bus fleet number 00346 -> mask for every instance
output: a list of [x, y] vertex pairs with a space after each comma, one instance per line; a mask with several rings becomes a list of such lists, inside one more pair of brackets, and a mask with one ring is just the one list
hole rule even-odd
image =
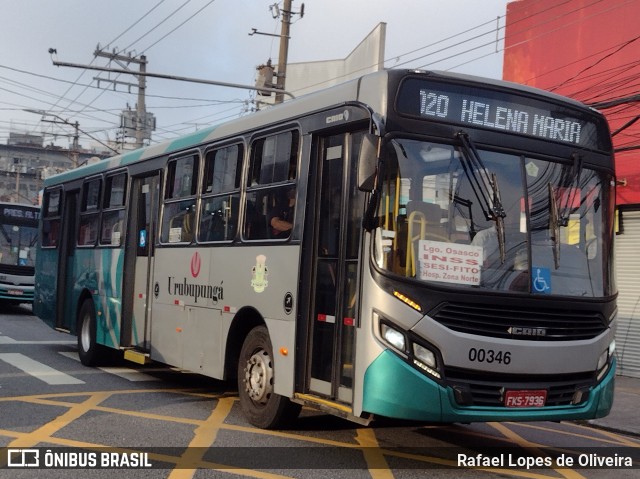
[[496, 363], [508, 365], [511, 363], [511, 351], [506, 351], [478, 348], [470, 348], [469, 350], [468, 357], [469, 361], [484, 363]]

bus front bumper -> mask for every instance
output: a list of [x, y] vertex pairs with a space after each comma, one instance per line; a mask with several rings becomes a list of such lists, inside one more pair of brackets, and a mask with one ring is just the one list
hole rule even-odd
[[514, 421], [550, 421], [591, 419], [606, 416], [612, 407], [616, 364], [614, 359], [608, 372], [599, 384], [591, 389], [587, 400], [577, 405], [518, 408], [474, 406], [461, 406], [457, 404], [452, 388], [443, 386], [419, 372], [390, 351], [386, 350], [367, 369], [364, 380], [363, 411], [387, 417], [420, 421], [449, 423], [455, 422]]
[[21, 287], [19, 288], [4, 284], [0, 284], [0, 301], [5, 301], [19, 303], [33, 303], [34, 297], [34, 287]]

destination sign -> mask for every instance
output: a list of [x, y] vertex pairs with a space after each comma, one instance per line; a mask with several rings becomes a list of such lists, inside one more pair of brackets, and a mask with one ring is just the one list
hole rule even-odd
[[[412, 78], [407, 80], [402, 84], [397, 103], [398, 112], [430, 119], [474, 127], [480, 127], [536, 137], [542, 139], [597, 149], [607, 149], [608, 141], [598, 138], [596, 124], [599, 117], [554, 103], [534, 99], [512, 93], [454, 84], [427, 81]], [[605, 127], [601, 132], [609, 132]]]
[[17, 225], [36, 226], [39, 216], [39, 210], [35, 210], [21, 207], [18, 205], [5, 205], [0, 208], [0, 223], [7, 224]]
[[22, 219], [37, 220], [39, 216], [39, 210], [24, 209], [17, 207], [4, 207], [1, 211], [2, 217], [7, 218], [17, 218]]

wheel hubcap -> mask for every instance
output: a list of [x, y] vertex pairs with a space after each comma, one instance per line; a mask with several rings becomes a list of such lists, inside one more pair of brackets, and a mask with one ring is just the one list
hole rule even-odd
[[271, 363], [271, 359], [266, 351], [261, 349], [253, 354], [247, 362], [245, 370], [245, 390], [248, 395], [254, 402], [266, 404], [273, 391], [273, 369]]
[[91, 342], [90, 327], [90, 319], [87, 317], [85, 317], [82, 322], [81, 333], [81, 343], [82, 347], [85, 352], [89, 350]]

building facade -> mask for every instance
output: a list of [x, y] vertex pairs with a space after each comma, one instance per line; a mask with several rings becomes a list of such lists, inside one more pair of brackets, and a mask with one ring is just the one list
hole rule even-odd
[[21, 203], [37, 204], [43, 179], [49, 176], [84, 164], [94, 158], [105, 158], [105, 153], [84, 150], [74, 151], [51, 145], [44, 145], [43, 137], [38, 135], [14, 133], [12, 131], [7, 144], [0, 144], [0, 201], [5, 201]]
[[560, 2], [553, 0], [519, 0], [508, 4], [507, 9], [503, 79], [540, 88], [573, 98], [593, 106], [605, 114], [609, 122], [616, 151], [616, 201], [618, 208], [619, 233], [616, 238], [616, 262], [618, 291], [618, 329], [616, 337], [619, 374], [640, 377], [640, 120], [640, 39], [638, 25], [640, 14], [640, 2], [595, 2], [591, 0], [571, 0]]

